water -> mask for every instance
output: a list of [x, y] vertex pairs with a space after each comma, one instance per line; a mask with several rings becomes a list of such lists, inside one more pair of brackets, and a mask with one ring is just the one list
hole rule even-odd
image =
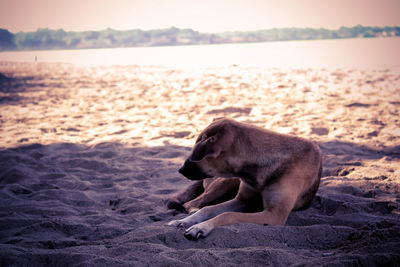
[[99, 49], [69, 50], [0, 52], [0, 61], [34, 62], [36, 57], [38, 62], [59, 62], [88, 65], [150, 65], [185, 68], [217, 67], [235, 65], [243, 67], [307, 68], [351, 68], [372, 69], [377, 68], [400, 69], [400, 37], [390, 38], [350, 39], [275, 42], [265, 43], [207, 45], [164, 47], [146, 47]]

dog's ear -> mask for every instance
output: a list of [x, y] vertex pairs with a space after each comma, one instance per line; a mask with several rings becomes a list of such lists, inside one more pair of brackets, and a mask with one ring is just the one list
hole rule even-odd
[[221, 150], [220, 146], [218, 146], [217, 141], [217, 137], [215, 136], [211, 136], [207, 138], [207, 139], [197, 143], [194, 148], [191, 156], [189, 159], [190, 161], [195, 162], [201, 161], [201, 160], [209, 158], [216, 158], [220, 154]]
[[213, 122], [224, 119], [226, 117], [215, 117], [217, 118], [213, 118]]

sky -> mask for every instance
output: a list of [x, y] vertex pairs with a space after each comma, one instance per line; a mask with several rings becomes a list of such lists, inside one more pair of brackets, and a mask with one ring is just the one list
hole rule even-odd
[[336, 29], [342, 26], [351, 27], [360, 24], [366, 26], [400, 26], [400, 0], [253, 0], [112, 0], [0, 0], [0, 27], [15, 33], [21, 31], [35, 31], [39, 28], [62, 29], [70, 31], [102, 30], [108, 28], [119, 30], [138, 29], [146, 30], [168, 28], [173, 26], [180, 28], [190, 28], [202, 32], [242, 31], [264, 29], [290, 27], [303, 27]]

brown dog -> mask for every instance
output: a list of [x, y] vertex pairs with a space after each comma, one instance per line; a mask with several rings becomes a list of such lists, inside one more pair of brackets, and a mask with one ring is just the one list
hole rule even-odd
[[[284, 225], [290, 212], [294, 210], [307, 207], [318, 190], [322, 169], [322, 155], [318, 146], [310, 141], [297, 137], [276, 133], [257, 127], [223, 118], [213, 122], [204, 130], [200, 134], [190, 156], [178, 171], [190, 180], [201, 180], [213, 177], [222, 177], [226, 178], [239, 177], [240, 181], [239, 189], [235, 198], [219, 204], [202, 208], [193, 214], [181, 220], [173, 220], [168, 225], [183, 227], [189, 227], [185, 233], [186, 238], [194, 239], [207, 236], [215, 227], [237, 223], [252, 223], [276, 225]], [[248, 203], [254, 203], [253, 199], [262, 197], [263, 211], [251, 213], [243, 213]]]

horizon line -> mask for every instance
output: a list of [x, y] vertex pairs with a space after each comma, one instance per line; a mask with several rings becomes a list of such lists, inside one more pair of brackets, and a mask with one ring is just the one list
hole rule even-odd
[[244, 32], [254, 32], [267, 30], [280, 29], [324, 29], [333, 31], [338, 30], [342, 28], [353, 28], [358, 26], [365, 27], [377, 28], [394, 27], [400, 27], [400, 25], [393, 25], [377, 26], [357, 24], [352, 26], [341, 26], [337, 28], [313, 27], [298, 27], [294, 26], [290, 27], [280, 27], [266, 28], [262, 28], [251, 30], [239, 30], [217, 31], [215, 32], [201, 31], [191, 28], [171, 26], [162, 28], [143, 29], [137, 28], [128, 29], [122, 30], [109, 27], [103, 29], [95, 30], [84, 30], [78, 31], [70, 30], [66, 30], [63, 28], [58, 28], [40, 27], [33, 31], [22, 31], [12, 32], [5, 28], [0, 27], [0, 29], [4, 29], [14, 34], [21, 33], [31, 33], [36, 32], [40, 30], [48, 30], [57, 31], [61, 30], [65, 32], [77, 32], [75, 33], [84, 32], [93, 32], [104, 31], [109, 30], [122, 32], [127, 31], [132, 31], [137, 30], [146, 32], [147, 31], [153, 31], [171, 29], [188, 30], [192, 30], [196, 32], [203, 33], [221, 33]]

